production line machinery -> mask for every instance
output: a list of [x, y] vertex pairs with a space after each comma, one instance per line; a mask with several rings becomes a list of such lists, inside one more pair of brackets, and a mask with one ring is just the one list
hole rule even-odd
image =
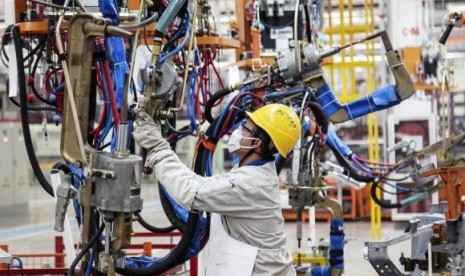
[[[409, 224], [404, 234], [381, 241], [365, 242], [364, 255], [379, 275], [429, 275], [437, 274], [446, 275], [465, 275], [465, 230], [463, 221], [465, 209], [465, 187], [464, 182], [465, 170], [463, 156], [457, 156], [453, 149], [464, 141], [465, 136], [463, 132], [437, 142], [418, 151], [411, 150], [407, 156], [398, 162], [383, 175], [378, 177], [372, 185], [371, 192], [373, 199], [380, 205], [386, 208], [400, 208], [422, 200], [434, 193], [439, 193], [440, 203], [430, 206], [430, 214], [410, 219]], [[376, 197], [374, 192], [381, 181], [391, 173], [410, 166], [412, 171], [410, 174], [416, 187], [416, 193], [397, 204], [393, 204]], [[388, 247], [409, 240], [411, 244], [411, 257], [407, 258], [402, 254], [398, 260], [405, 273], [400, 271], [388, 255]], [[453, 28], [462, 26], [464, 13], [458, 12], [451, 12], [444, 16], [445, 29], [439, 40], [440, 44], [445, 44]], [[435, 168], [431, 163], [421, 167], [420, 160], [432, 155], [437, 155], [441, 167]], [[448, 85], [448, 79], [443, 77], [443, 88]], [[443, 74], [448, 74], [447, 67]]]
[[[136, 218], [141, 221], [140, 213], [143, 208], [141, 193], [141, 172], [151, 172], [144, 167], [144, 153], [137, 155], [130, 148], [132, 106], [144, 107], [154, 119], [162, 121], [167, 138], [173, 144], [187, 135], [199, 135], [194, 170], [201, 175], [212, 175], [211, 161], [217, 142], [245, 117], [245, 112], [273, 102], [284, 102], [292, 106], [300, 116], [304, 130], [300, 144], [293, 155], [298, 165], [292, 168], [298, 172], [298, 179], [287, 179], [291, 205], [301, 213], [305, 206], [323, 206], [332, 212], [330, 255], [330, 266], [311, 270], [326, 275], [340, 275], [343, 271], [343, 252], [344, 230], [341, 204], [325, 196], [324, 175], [335, 174], [358, 186], [374, 180], [377, 176], [364, 173], [351, 165], [351, 160], [345, 155], [347, 147], [336, 135], [328, 120], [334, 123], [344, 122], [400, 103], [414, 93], [413, 85], [398, 52], [393, 49], [385, 30], [356, 42], [327, 50], [317, 49], [313, 44], [299, 42], [295, 50], [278, 57], [275, 63], [252, 72], [248, 80], [222, 89], [214, 94], [199, 90], [198, 80], [206, 77], [200, 59], [207, 59], [206, 52], [200, 53], [195, 43], [196, 24], [198, 5], [197, 1], [177, 0], [163, 4], [154, 33], [152, 51], [148, 67], [142, 70], [145, 101], [131, 102], [129, 96], [135, 94], [131, 83], [134, 64], [128, 70], [122, 69], [119, 78], [110, 76], [110, 71], [118, 71], [121, 61], [111, 53], [126, 53], [123, 37], [131, 38], [135, 35], [118, 21], [118, 9], [111, 3], [102, 3], [100, 7], [105, 18], [90, 15], [83, 6], [68, 22], [66, 44], [61, 41], [65, 35], [62, 29], [65, 11], [59, 17], [53, 32], [46, 38], [57, 42], [47, 44], [56, 51], [50, 54], [57, 57], [54, 67], [59, 68], [61, 81], [54, 89], [56, 97], [54, 109], [62, 117], [61, 153], [65, 162], [56, 165], [53, 172], [55, 189], [45, 180], [29, 144], [28, 153], [37, 178], [46, 191], [57, 196], [56, 221], [55, 230], [60, 231], [66, 229], [65, 220], [66, 208], [72, 199], [81, 229], [80, 252], [71, 265], [69, 274], [73, 274], [80, 261], [80, 272], [96, 270], [104, 274], [143, 275], [159, 274], [197, 254], [208, 240], [209, 215], [193, 210], [175, 210], [168, 194], [160, 192], [164, 209], [174, 227], [184, 233], [179, 243], [165, 258], [150, 260], [143, 268], [136, 259], [124, 256], [124, 249], [131, 243], [132, 223]], [[341, 104], [323, 77], [321, 61], [355, 44], [380, 36], [386, 51], [386, 56], [396, 83], [348, 104]], [[28, 125], [26, 83], [19, 81], [21, 115], [26, 141]], [[320, 153], [325, 141], [335, 154], [340, 165], [320, 161]], [[104, 123], [94, 126], [97, 92], [106, 100], [102, 119]], [[186, 107], [190, 124], [179, 129], [173, 127], [176, 115]], [[221, 113], [214, 116], [214, 107], [220, 99], [238, 90], [238, 94], [227, 104]], [[21, 52], [21, 37], [18, 27], [12, 26], [11, 37], [17, 53]], [[26, 79], [23, 57], [18, 54], [16, 60], [20, 80]], [[111, 152], [104, 151], [102, 146], [105, 136], [109, 135], [113, 128]], [[132, 29], [144, 28], [157, 17], [147, 15], [147, 20], [140, 20]], [[210, 123], [205, 132], [199, 132], [199, 124], [205, 121]], [[62, 171], [66, 176], [62, 184], [56, 171]], [[282, 168], [285, 159], [277, 159], [278, 168]], [[187, 47], [183, 61], [178, 55]], [[69, 4], [69, 0], [64, 2], [65, 9]]]
[[[432, 205], [429, 215], [412, 218], [405, 234], [388, 239], [384, 241], [366, 242], [364, 255], [379, 275], [421, 275], [426, 272], [433, 273], [449, 273], [449, 275], [462, 275], [465, 271], [465, 260], [463, 255], [465, 248], [463, 216], [465, 209], [465, 189], [463, 183], [465, 168], [463, 164], [463, 157], [455, 158], [451, 148], [464, 141], [465, 134], [460, 134], [453, 137], [440, 141], [412, 154], [397, 163], [395, 167], [400, 167], [418, 158], [423, 158], [429, 155], [437, 155], [445, 166], [438, 168], [426, 168], [418, 172], [422, 178], [432, 181], [435, 175], [439, 175], [441, 181], [426, 189], [426, 182], [416, 181], [415, 185], [422, 186], [422, 190], [417, 192], [414, 201], [418, 201], [418, 198], [424, 198], [435, 192], [439, 192], [440, 196], [444, 201], [439, 204]], [[399, 260], [405, 271], [413, 274], [402, 273], [394, 264], [388, 256], [388, 247], [411, 239], [411, 258], [406, 258], [402, 255]]]

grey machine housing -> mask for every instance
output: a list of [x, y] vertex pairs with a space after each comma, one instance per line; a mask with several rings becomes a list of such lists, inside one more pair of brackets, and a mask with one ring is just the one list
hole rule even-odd
[[135, 155], [129, 155], [124, 158], [121, 158], [111, 153], [105, 152], [100, 152], [93, 155], [93, 162], [92, 164], [94, 180], [94, 190], [92, 196], [92, 205], [97, 208], [104, 211], [130, 213], [142, 210], [143, 200], [140, 195], [141, 191], [141, 177], [142, 157]]

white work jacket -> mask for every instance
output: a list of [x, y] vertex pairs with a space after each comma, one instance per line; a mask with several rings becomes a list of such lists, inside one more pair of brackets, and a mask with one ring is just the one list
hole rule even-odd
[[[221, 215], [222, 224], [226, 233], [232, 238], [240, 242], [258, 249], [251, 273], [245, 273], [244, 269], [240, 275], [274, 275], [279, 276], [296, 275], [292, 263], [292, 259], [286, 248], [286, 235], [284, 231], [284, 222], [281, 209], [278, 177], [274, 163], [270, 161], [258, 166], [243, 166], [222, 174], [209, 177], [203, 177], [195, 173], [182, 163], [172, 150], [164, 149], [151, 155], [148, 162], [154, 163], [154, 171], [156, 176], [176, 202], [185, 208], [208, 211]], [[230, 275], [227, 270], [217, 276]], [[223, 256], [223, 260], [227, 261], [228, 256]], [[235, 265], [240, 269], [241, 265]]]

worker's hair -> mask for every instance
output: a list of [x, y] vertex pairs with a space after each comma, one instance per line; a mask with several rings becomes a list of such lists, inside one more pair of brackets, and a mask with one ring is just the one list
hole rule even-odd
[[278, 152], [278, 151], [269, 135], [261, 128], [257, 126], [256, 125], [256, 130], [254, 131], [255, 137], [260, 139], [262, 141], [262, 145], [259, 150], [260, 150], [259, 154], [264, 158], [269, 158], [274, 157], [272, 156]]

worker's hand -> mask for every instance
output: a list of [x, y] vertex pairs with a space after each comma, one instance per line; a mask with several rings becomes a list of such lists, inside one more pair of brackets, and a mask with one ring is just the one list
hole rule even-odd
[[134, 110], [136, 118], [134, 122], [134, 128], [132, 133], [134, 139], [139, 145], [147, 150], [149, 154], [163, 149], [170, 148], [169, 144], [163, 137], [161, 133], [161, 128], [160, 123], [153, 120], [150, 115], [146, 113], [142, 108]]

